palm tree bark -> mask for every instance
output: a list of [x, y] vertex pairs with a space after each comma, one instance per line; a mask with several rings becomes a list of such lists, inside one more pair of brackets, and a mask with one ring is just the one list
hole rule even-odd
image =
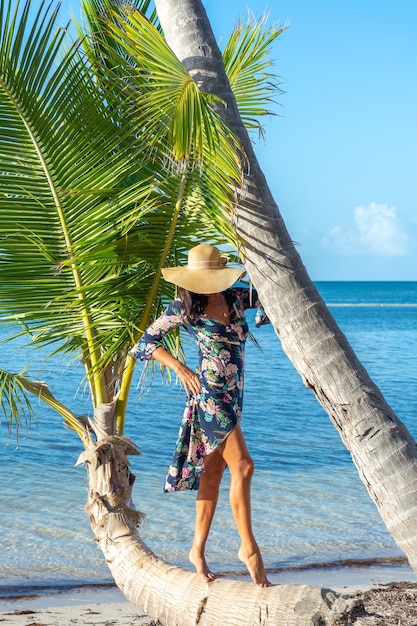
[[155, 0], [158, 14], [167, 42], [203, 91], [219, 95], [227, 105], [220, 111], [239, 138], [247, 161], [244, 191], [240, 194], [234, 227], [241, 242], [247, 271], [256, 288], [283, 347], [307, 387], [311, 389], [328, 414], [348, 449], [363, 481], [389, 531], [417, 572], [417, 457], [416, 444], [406, 428], [398, 419], [360, 362], [312, 283], [288, 232], [254, 153], [250, 139], [240, 117], [235, 100], [226, 76], [222, 58], [201, 0]]
[[331, 590], [303, 585], [283, 585], [262, 589], [252, 584], [223, 579], [219, 579], [209, 584], [204, 583], [198, 575], [170, 565], [154, 555], [141, 540], [136, 529], [142, 516], [133, 506], [131, 495], [134, 478], [129, 467], [128, 454], [137, 454], [136, 448], [130, 440], [110, 434], [114, 420], [114, 403], [97, 408], [92, 426], [96, 435], [96, 442], [91, 438], [89, 447], [81, 454], [79, 461], [87, 464], [89, 483], [88, 511], [91, 527], [116, 582], [127, 598], [148, 615], [165, 626], [217, 626], [222, 623], [231, 626], [286, 626], [290, 623], [294, 626], [323, 625], [350, 623], [365, 612], [362, 603], [355, 599], [339, 595]]

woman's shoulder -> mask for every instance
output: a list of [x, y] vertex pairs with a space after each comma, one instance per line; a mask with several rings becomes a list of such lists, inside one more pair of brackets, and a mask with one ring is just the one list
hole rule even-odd
[[185, 316], [185, 309], [181, 299], [177, 296], [169, 303], [165, 310], [165, 313], [169, 315], [175, 315], [182, 318]]

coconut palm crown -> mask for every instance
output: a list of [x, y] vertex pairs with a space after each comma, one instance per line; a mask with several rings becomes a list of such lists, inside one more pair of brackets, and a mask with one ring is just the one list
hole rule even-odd
[[[58, 8], [43, 3], [37, 12], [32, 4], [1, 0], [0, 65], [0, 322], [10, 327], [13, 337], [25, 336], [25, 345], [83, 360], [94, 406], [114, 402], [118, 434], [123, 434], [127, 398], [135, 362], [126, 353], [172, 292], [171, 286], [160, 281], [160, 267], [181, 261], [186, 251], [198, 240], [237, 245], [231, 224], [236, 187], [241, 181], [241, 158], [235, 138], [215, 110], [222, 101], [202, 92], [165, 43], [147, 0], [136, 0], [127, 11], [111, 0], [84, 1], [85, 24], [76, 25], [80, 38], [73, 44], [69, 29], [58, 27]], [[85, 441], [85, 424], [49, 392], [48, 385], [22, 372], [12, 373], [0, 370], [1, 404], [9, 419], [17, 424], [32, 413], [30, 394], [35, 394], [57, 410]], [[238, 68], [231, 58], [228, 63], [236, 85], [247, 80], [248, 65], [259, 64], [258, 82], [265, 85], [263, 103], [257, 99], [252, 110], [248, 94], [244, 95], [249, 124], [265, 113], [271, 87], [267, 80], [267, 45], [281, 32], [275, 28], [262, 30], [265, 24], [249, 21], [232, 36], [245, 42], [245, 55]], [[177, 337], [171, 338], [170, 349], [180, 351]], [[248, 42], [248, 34], [253, 27], [257, 36]]]

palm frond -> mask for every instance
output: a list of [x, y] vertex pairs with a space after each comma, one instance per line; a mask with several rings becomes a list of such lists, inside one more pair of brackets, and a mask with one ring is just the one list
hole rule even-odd
[[[56, 17], [38, 16], [28, 38], [25, 30], [27, 19], [15, 20], [8, 5], [9, 32], [2, 33], [0, 65], [0, 180], [2, 192], [0, 198], [0, 244], [1, 290], [0, 315], [21, 320], [44, 328], [44, 336], [84, 337], [89, 328], [94, 331], [94, 321], [84, 294], [85, 286], [97, 283], [109, 273], [115, 273], [124, 261], [120, 256], [121, 241], [144, 212], [151, 210], [157, 198], [147, 200], [155, 188], [154, 173], [140, 157], [140, 143], [135, 135], [107, 116], [108, 103], [95, 85], [94, 77], [75, 47], [61, 60], [59, 41], [52, 36], [53, 43], [46, 45]], [[58, 70], [51, 69], [59, 61]]]
[[[93, 404], [101, 403], [130, 381], [124, 376], [127, 349], [172, 294], [171, 285], [160, 282], [160, 267], [183, 260], [186, 251], [199, 240], [235, 244], [230, 220], [235, 202], [234, 191], [241, 177], [239, 147], [233, 135], [213, 109], [213, 98], [200, 92], [153, 25], [137, 11], [125, 15], [118, 10], [109, 22], [91, 14], [89, 23], [94, 24], [94, 64], [78, 44], [68, 48], [64, 31], [55, 30], [56, 14], [42, 5], [32, 22], [20, 13], [12, 0], [3, 1], [0, 46], [0, 321], [13, 325], [35, 345], [82, 356], [93, 391]], [[116, 2], [102, 0], [108, 12]], [[97, 13], [102, 3], [91, 0]], [[53, 402], [45, 391], [41, 399]]]
[[18, 431], [22, 423], [22, 418], [27, 426], [35, 413], [31, 401], [31, 397], [35, 396], [50, 406], [64, 418], [68, 427], [76, 431], [85, 443], [88, 439], [88, 429], [84, 418], [77, 416], [67, 407], [54, 397], [45, 382], [30, 380], [23, 372], [16, 374], [0, 369], [0, 405], [10, 427], [14, 424]]
[[[123, 13], [123, 9], [124, 5], [118, 0], [82, 0], [81, 4], [84, 17], [83, 23], [76, 21], [74, 24], [83, 48], [91, 64], [98, 72], [105, 67], [110, 67], [108, 61], [108, 50], [114, 47], [120, 54], [121, 50], [109, 29], [103, 30], [103, 21], [111, 21], [117, 26], [120, 22], [120, 18]], [[144, 15], [159, 30], [161, 30], [156, 10], [151, 0], [131, 0], [129, 4], [130, 10], [138, 11]]]
[[10, 427], [14, 423], [17, 427], [21, 426], [23, 420], [27, 425], [33, 416], [34, 412], [28, 393], [24, 386], [22, 379], [22, 374], [16, 374], [10, 373], [4, 370], [0, 369], [0, 405]]
[[[166, 156], [177, 160], [203, 162], [207, 153], [222, 150], [230, 163], [224, 175], [239, 179], [239, 161], [236, 154], [238, 143], [232, 132], [214, 110], [213, 102], [216, 98], [212, 95], [201, 93], [195, 82], [172, 52], [162, 36], [139, 11], [128, 11], [120, 25], [109, 21], [108, 26], [125, 55], [131, 60], [131, 72], [125, 81], [133, 88], [131, 95], [134, 99], [138, 116], [146, 113], [146, 126], [143, 130], [150, 145], [156, 145], [163, 139], [171, 149], [171, 155]], [[113, 65], [118, 66], [122, 61], [122, 56], [115, 56]]]
[[[126, 15], [114, 14], [112, 20], [105, 20], [102, 25], [103, 33], [96, 33], [103, 45], [112, 35], [116, 41], [109, 46], [106, 63], [118, 71], [101, 87], [114, 93], [115, 87], [129, 106], [134, 105], [130, 119], [144, 144], [148, 146], [156, 185], [160, 193], [157, 202], [157, 212], [152, 206], [136, 229], [151, 245], [152, 249], [162, 251], [161, 245], [170, 228], [181, 182], [185, 178], [185, 189], [176, 232], [176, 248], [188, 247], [190, 240], [224, 231], [230, 241], [232, 234], [229, 218], [235, 199], [233, 190], [240, 181], [241, 174], [238, 147], [235, 137], [213, 110], [211, 97], [201, 93], [155, 27], [137, 10]], [[159, 266], [167, 260], [162, 253]]]
[[255, 129], [263, 136], [263, 128], [260, 118], [269, 115], [276, 115], [269, 106], [276, 103], [274, 99], [276, 95], [282, 93], [277, 76], [268, 70], [272, 64], [270, 57], [271, 46], [278, 36], [286, 30], [286, 26], [273, 25], [267, 28], [267, 15], [257, 18], [249, 13], [246, 21], [240, 20], [226, 43], [222, 53], [225, 67], [231, 86], [235, 96], [241, 117], [246, 127], [250, 130]]

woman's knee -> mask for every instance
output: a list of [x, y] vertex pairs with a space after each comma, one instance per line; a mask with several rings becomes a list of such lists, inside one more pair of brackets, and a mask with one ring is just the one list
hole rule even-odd
[[226, 440], [223, 451], [223, 457], [229, 467], [231, 475], [245, 479], [250, 479], [254, 472], [254, 462], [249, 452], [241, 429], [238, 424]]
[[238, 461], [233, 469], [230, 467], [231, 474], [244, 480], [249, 480], [252, 478], [255, 468], [253, 459], [249, 456], [245, 456]]

